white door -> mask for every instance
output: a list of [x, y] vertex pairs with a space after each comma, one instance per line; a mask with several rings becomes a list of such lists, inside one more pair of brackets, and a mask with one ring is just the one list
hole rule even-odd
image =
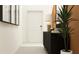
[[42, 25], [43, 14], [42, 11], [28, 11], [28, 15], [27, 13], [28, 17], [28, 39], [29, 43], [42, 43], [43, 42], [43, 38]]

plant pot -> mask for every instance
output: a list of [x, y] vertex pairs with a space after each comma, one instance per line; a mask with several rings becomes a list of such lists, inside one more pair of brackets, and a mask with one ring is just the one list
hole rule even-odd
[[66, 50], [62, 50], [61, 49], [60, 54], [72, 54], [72, 51], [71, 50], [65, 51]]

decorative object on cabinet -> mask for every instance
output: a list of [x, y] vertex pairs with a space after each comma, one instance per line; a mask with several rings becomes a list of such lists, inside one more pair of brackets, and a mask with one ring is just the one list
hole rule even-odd
[[70, 29], [68, 26], [68, 21], [71, 20], [71, 14], [72, 16], [71, 10], [72, 10], [74, 6], [72, 6], [69, 10], [68, 5], [63, 5], [63, 7], [62, 5], [60, 9], [59, 7], [59, 12], [57, 13], [59, 18], [58, 18], [60, 22], [60, 26], [58, 27], [60, 27], [59, 31], [60, 31], [61, 34], [62, 32], [62, 36], [64, 40], [64, 45], [65, 49], [63, 49], [63, 53], [64, 52], [70, 53], [69, 52], [71, 53], [71, 50], [69, 50], [70, 42], [70, 35], [69, 37], [70, 33], [69, 29]]

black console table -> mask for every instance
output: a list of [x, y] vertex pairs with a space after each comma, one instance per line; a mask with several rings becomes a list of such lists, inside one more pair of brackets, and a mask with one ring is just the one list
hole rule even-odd
[[61, 49], [64, 49], [64, 42], [62, 37], [60, 33], [55, 33], [47, 32], [43, 32], [43, 44], [49, 55], [50, 54], [59, 54]]

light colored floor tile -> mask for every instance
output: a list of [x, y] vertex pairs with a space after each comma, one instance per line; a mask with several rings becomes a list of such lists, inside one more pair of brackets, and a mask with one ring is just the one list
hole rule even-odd
[[31, 47], [20, 47], [16, 52], [16, 54], [47, 54], [44, 48], [45, 47], [38, 46], [34, 46], [36, 47], [33, 46]]

